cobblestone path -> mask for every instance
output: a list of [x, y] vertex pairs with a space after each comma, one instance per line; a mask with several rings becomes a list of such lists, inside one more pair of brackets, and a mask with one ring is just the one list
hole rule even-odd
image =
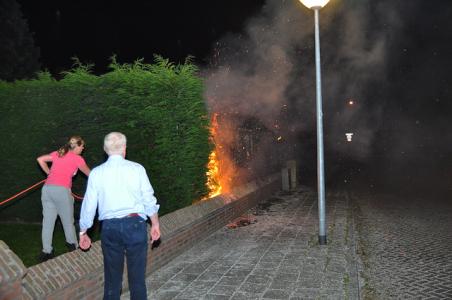
[[364, 286], [362, 297], [368, 299], [452, 299], [452, 201], [442, 201], [435, 199], [422, 199], [418, 197], [372, 196], [352, 197], [358, 208], [356, 212], [359, 235], [358, 250], [362, 259]]
[[[343, 194], [329, 195], [327, 206], [328, 234], [328, 246], [318, 246], [318, 216], [316, 195], [309, 190], [299, 190], [289, 194], [276, 193], [268, 201], [249, 211], [252, 221], [250, 225], [232, 229], [225, 227], [194, 246], [165, 266], [150, 275], [147, 280], [149, 299], [359, 299], [357, 266], [353, 256], [353, 224], [350, 213], [348, 198]], [[128, 293], [120, 298], [128, 299]]]

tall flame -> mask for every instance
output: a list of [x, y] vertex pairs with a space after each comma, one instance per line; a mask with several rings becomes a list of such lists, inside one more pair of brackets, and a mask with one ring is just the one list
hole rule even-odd
[[209, 190], [209, 195], [205, 198], [211, 198], [222, 193], [228, 193], [231, 179], [231, 174], [233, 174], [234, 166], [228, 154], [224, 150], [225, 148], [220, 144], [225, 140], [224, 138], [228, 133], [224, 127], [220, 132], [219, 130], [218, 117], [218, 113], [214, 113], [212, 116], [210, 130], [212, 141], [215, 147], [209, 155], [208, 170], [206, 173], [207, 177], [207, 182], [206, 184]]

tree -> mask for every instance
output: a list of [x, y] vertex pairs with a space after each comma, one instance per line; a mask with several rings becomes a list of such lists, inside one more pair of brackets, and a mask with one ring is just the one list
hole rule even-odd
[[19, 5], [15, 0], [0, 0], [0, 80], [11, 81], [18, 79], [22, 79], [34, 77], [35, 73], [40, 70], [40, 65], [39, 61], [40, 49], [34, 43], [32, 34], [29, 30], [27, 21], [24, 18]]

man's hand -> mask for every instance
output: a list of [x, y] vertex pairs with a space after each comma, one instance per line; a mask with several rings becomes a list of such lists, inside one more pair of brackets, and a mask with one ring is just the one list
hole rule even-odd
[[160, 232], [158, 214], [156, 213], [150, 217], [152, 226], [151, 229], [151, 243], [158, 240], [160, 237]]
[[85, 251], [89, 249], [91, 245], [91, 240], [87, 234], [86, 233], [81, 235], [80, 234], [79, 246], [82, 250], [86, 250]]
[[151, 243], [159, 239], [160, 237], [160, 233], [161, 235], [160, 231], [159, 226], [152, 225], [151, 230]]

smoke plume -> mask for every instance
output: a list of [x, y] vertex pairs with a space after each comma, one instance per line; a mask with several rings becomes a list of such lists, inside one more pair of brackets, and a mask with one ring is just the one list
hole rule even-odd
[[[213, 50], [210, 69], [205, 70], [207, 90], [206, 96], [210, 110], [220, 114], [220, 126], [222, 120], [233, 133], [224, 134], [229, 140], [222, 140], [221, 132], [216, 138], [216, 143], [240, 146], [239, 138], [244, 129], [259, 137], [247, 164], [247, 170], [254, 173], [264, 171], [271, 161], [280, 161], [298, 155], [297, 159], [306, 160], [309, 152], [314, 153], [315, 127], [315, 97], [314, 24], [313, 11], [309, 10], [296, 0], [268, 0], [260, 12], [248, 22], [247, 26], [241, 34], [227, 36], [217, 42]], [[325, 148], [328, 154], [349, 156], [354, 160], [365, 160], [371, 154], [376, 132], [379, 128], [382, 117], [382, 104], [378, 102], [379, 84], [385, 76], [387, 43], [392, 38], [384, 28], [397, 29], [400, 25], [397, 10], [385, 8], [387, 1], [379, 2], [349, 0], [345, 1], [333, 0], [320, 11], [320, 31], [322, 66], [322, 78]], [[344, 135], [348, 132], [353, 132], [353, 143], [347, 143]], [[353, 100], [354, 105], [349, 105], [349, 100]], [[230, 150], [224, 155], [232, 155]], [[231, 142], [231, 136], [237, 140]]]

